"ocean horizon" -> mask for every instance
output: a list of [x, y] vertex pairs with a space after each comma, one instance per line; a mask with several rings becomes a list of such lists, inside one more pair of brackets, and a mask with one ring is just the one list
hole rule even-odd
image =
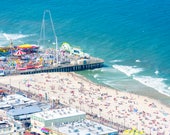
[[[167, 105], [170, 105], [170, 44], [170, 1], [163, 0], [139, 1], [126, 0], [124, 1], [101, 0], [95, 1], [75, 1], [71, 0], [65, 1], [56, 0], [46, 1], [29, 1], [19, 0], [17, 1], [8, 0], [0, 2], [0, 46], [9, 46], [11, 39], [16, 46], [24, 43], [37, 44], [40, 37], [40, 32], [43, 14], [45, 10], [50, 10], [51, 12], [56, 34], [58, 39], [58, 43], [61, 47], [62, 42], [67, 42], [72, 46], [80, 47], [85, 52], [93, 56], [104, 59], [105, 65], [103, 68], [78, 72], [80, 74], [97, 83], [104, 85], [123, 91], [131, 92], [142, 95], [148, 96], [156, 99]], [[48, 44], [43, 48], [55, 47], [53, 44], [54, 41], [50, 24], [48, 22], [48, 17], [47, 20], [47, 34]]]

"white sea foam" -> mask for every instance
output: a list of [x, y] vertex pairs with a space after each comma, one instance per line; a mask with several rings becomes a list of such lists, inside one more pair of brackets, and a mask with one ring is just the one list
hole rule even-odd
[[0, 46], [8, 46], [10, 44], [10, 40], [14, 40], [20, 43], [24, 43], [20, 40], [17, 39], [20, 39], [27, 37], [32, 36], [34, 35], [32, 34], [27, 35], [21, 34], [14, 34], [0, 33]]
[[133, 76], [133, 79], [138, 81], [143, 84], [149, 87], [153, 88], [159, 92], [165, 95], [170, 96], [170, 91], [168, 89], [169, 87], [163, 82], [167, 79], [161, 78], [155, 78], [148, 76], [143, 76], [139, 77], [135, 76], [134, 78]]
[[100, 76], [97, 74], [96, 74], [92, 77], [97, 78]]
[[159, 73], [158, 69], [157, 71], [156, 69], [155, 74], [158, 75]]
[[7, 40], [6, 39], [3, 35], [4, 34], [0, 33], [0, 46], [6, 46], [4, 45], [9, 44], [9, 41]]
[[17, 34], [9, 34], [3, 33], [3, 35], [6, 39], [7, 40], [15, 40], [27, 37], [30, 35]]
[[97, 68], [90, 71], [95, 71], [93, 72], [98, 71], [102, 71], [102, 68]]
[[142, 62], [138, 59], [137, 58], [135, 62], [140, 63], [138, 62]]
[[122, 72], [128, 76], [130, 76], [138, 73], [144, 70], [142, 68], [138, 68], [135, 66], [130, 66], [116, 65], [112, 65], [113, 67], [114, 68]]
[[9, 42], [5, 41], [0, 39], [0, 47], [5, 47], [3, 46], [9, 45]]
[[115, 69], [108, 67], [110, 68], [107, 67], [105, 68], [101, 68], [101, 72], [105, 72], [114, 73], [116, 72]]
[[103, 83], [109, 86], [114, 87], [115, 87], [115, 83], [114, 85], [113, 81], [107, 80], [103, 80]]
[[122, 60], [116, 59], [117, 60], [112, 60], [109, 62], [114, 63], [122, 62]]

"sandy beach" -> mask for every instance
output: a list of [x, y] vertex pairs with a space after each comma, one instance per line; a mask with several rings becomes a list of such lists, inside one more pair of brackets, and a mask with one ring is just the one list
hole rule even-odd
[[4, 84], [9, 85], [20, 88], [22, 90], [26, 91], [30, 91], [35, 94], [37, 94], [41, 99], [41, 96], [52, 99], [56, 100], [56, 99], [65, 104], [74, 107], [78, 108], [84, 111], [98, 116], [99, 117], [103, 117], [113, 122], [118, 123], [127, 127], [135, 127], [140, 130], [144, 130], [146, 134], [156, 135], [159, 133], [166, 135], [170, 135], [170, 108], [162, 104], [158, 101], [150, 98], [129, 93], [123, 92], [118, 91], [110, 88], [93, 83], [81, 76], [71, 72], [67, 73], [46, 73], [26, 75], [11, 76], [1, 77], [0, 82]]

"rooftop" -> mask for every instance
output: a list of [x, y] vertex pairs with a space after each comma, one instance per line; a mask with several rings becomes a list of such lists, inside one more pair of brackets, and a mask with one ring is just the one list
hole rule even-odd
[[20, 107], [13, 109], [10, 110], [6, 113], [12, 116], [22, 115], [36, 113], [36, 112], [40, 112], [41, 110], [41, 108], [39, 106], [35, 105], [30, 105], [28, 106]]
[[17, 106], [21, 105], [28, 104], [36, 103], [36, 101], [31, 99], [19, 94], [15, 94], [11, 95], [7, 95], [6, 97], [3, 97], [3, 101], [1, 102], [0, 103], [0, 108], [11, 106]]
[[7, 128], [12, 126], [6, 121], [0, 121], [0, 129], [2, 129]]
[[102, 135], [114, 133], [116, 135], [118, 133], [116, 129], [113, 129], [109, 127], [107, 127], [101, 124], [88, 120], [85, 120], [81, 122], [76, 122], [68, 124], [64, 124], [56, 128], [60, 131], [59, 132], [69, 135]]
[[67, 107], [69, 108], [65, 108], [59, 109], [49, 110], [41, 112], [34, 114], [33, 115], [33, 116], [41, 118], [45, 120], [48, 120], [61, 118], [74, 116], [81, 115], [85, 115], [85, 112], [83, 112], [73, 108], [71, 108]]

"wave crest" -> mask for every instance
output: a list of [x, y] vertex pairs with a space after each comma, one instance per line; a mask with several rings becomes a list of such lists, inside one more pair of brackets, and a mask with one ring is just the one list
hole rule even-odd
[[15, 40], [27, 37], [30, 35], [17, 34], [9, 34], [3, 33], [3, 36], [8, 40]]
[[124, 61], [122, 60], [117, 59], [115, 60], [111, 60], [110, 63], [116, 63]]
[[133, 77], [133, 79], [149, 87], [153, 88], [159, 92], [165, 95], [170, 96], [170, 91], [168, 90], [168, 86], [163, 82], [167, 79], [161, 78], [155, 78], [148, 76], [135, 77], [137, 76]]
[[130, 66], [116, 65], [112, 65], [112, 67], [120, 71], [128, 76], [131, 76], [140, 72], [144, 70], [142, 68], [138, 68], [135, 66]]

